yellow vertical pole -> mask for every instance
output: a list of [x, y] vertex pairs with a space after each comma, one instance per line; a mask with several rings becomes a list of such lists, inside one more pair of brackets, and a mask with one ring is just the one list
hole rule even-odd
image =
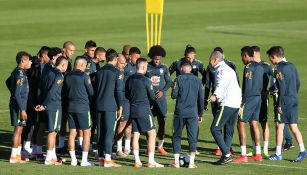
[[154, 28], [153, 24], [154, 26], [154, 21], [153, 17], [154, 17], [153, 13], [149, 14], [151, 15], [151, 20], [150, 18], [151, 22], [150, 20], [151, 24], [151, 34], [150, 39], [151, 43], [150, 44], [150, 48], [153, 44], [154, 36], [153, 37], [154, 32]]
[[163, 15], [163, 13], [161, 13], [160, 16], [160, 21], [159, 28], [158, 41], [158, 45], [160, 45], [161, 41], [162, 25]]
[[157, 45], [158, 43], [157, 39], [158, 41], [158, 15], [156, 12], [155, 17], [155, 35], [154, 33], [155, 40], [154, 45]]
[[149, 52], [150, 45], [149, 40], [149, 24], [148, 19], [149, 17], [147, 12], [146, 15], [146, 29], [147, 43], [147, 49], [148, 51], [146, 52]]

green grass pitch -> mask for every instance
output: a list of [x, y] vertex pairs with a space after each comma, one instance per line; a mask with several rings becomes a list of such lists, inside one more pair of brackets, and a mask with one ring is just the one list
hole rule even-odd
[[[79, 0], [69, 1], [55, 0], [51, 1], [45, 0], [0, 0], [0, 136], [0, 174], [73, 174], [175, 174], [281, 174], [306, 174], [307, 166], [307, 161], [293, 164], [288, 161], [294, 158], [299, 152], [298, 146], [294, 141], [296, 148], [283, 153], [284, 161], [271, 161], [253, 162], [242, 164], [231, 163], [225, 166], [215, 166], [210, 163], [218, 158], [212, 154], [215, 146], [209, 127], [212, 121], [211, 111], [205, 112], [204, 121], [201, 125], [198, 150], [202, 153], [197, 158], [198, 169], [192, 170], [183, 168], [179, 169], [164, 168], [162, 169], [132, 168], [132, 157], [119, 161], [125, 166], [118, 169], [111, 169], [99, 167], [82, 168], [65, 165], [59, 167], [45, 166], [37, 162], [20, 165], [13, 165], [8, 163], [12, 130], [10, 123], [8, 107], [9, 93], [5, 86], [5, 80], [15, 66], [15, 56], [18, 51], [23, 50], [36, 54], [40, 46], [44, 45], [61, 47], [64, 41], [70, 40], [75, 43], [77, 50], [75, 56], [83, 53], [83, 47], [85, 42], [90, 39], [95, 40], [99, 46], [108, 48], [112, 47], [120, 51], [123, 45], [128, 43], [140, 47], [143, 52], [142, 56], [146, 56], [145, 7], [145, 0], [111, 0], [107, 1], [95, 0]], [[307, 0], [256, 0], [252, 1], [242, 0], [220, 0], [216, 1], [206, 0], [165, 0], [162, 39], [161, 44], [166, 48], [167, 56], [163, 62], [169, 65], [176, 59], [182, 57], [185, 45], [189, 43], [197, 49], [197, 56], [204, 64], [208, 64], [208, 57], [211, 50], [216, 46], [221, 46], [224, 50], [226, 56], [237, 65], [240, 79], [242, 75], [243, 65], [240, 58], [240, 48], [244, 45], [257, 45], [261, 47], [262, 58], [268, 62], [265, 52], [271, 45], [280, 45], [284, 47], [287, 59], [296, 65], [300, 75], [301, 83], [300, 95], [299, 125], [304, 139], [307, 144], [307, 85], [306, 53], [307, 43]], [[174, 105], [174, 101], [169, 98], [168, 91], [168, 108], [166, 148], [171, 152], [171, 133]], [[269, 121], [271, 131], [270, 142], [270, 148], [275, 147], [275, 133], [271, 106], [270, 110]], [[171, 162], [172, 154], [161, 156], [157, 154], [157, 161], [166, 164]], [[238, 135], [235, 130], [234, 143], [235, 154], [239, 156]], [[185, 151], [188, 145], [185, 139], [182, 144]], [[249, 136], [247, 143], [251, 143]], [[146, 160], [146, 156], [141, 159]]]

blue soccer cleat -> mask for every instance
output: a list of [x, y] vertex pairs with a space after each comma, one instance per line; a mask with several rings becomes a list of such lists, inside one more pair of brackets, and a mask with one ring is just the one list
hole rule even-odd
[[299, 155], [291, 162], [300, 162], [304, 160], [305, 157], [306, 159], [307, 155], [307, 151], [302, 151], [304, 152], [300, 152]]
[[266, 159], [271, 160], [282, 160], [282, 155], [278, 155], [274, 154], [270, 156]]

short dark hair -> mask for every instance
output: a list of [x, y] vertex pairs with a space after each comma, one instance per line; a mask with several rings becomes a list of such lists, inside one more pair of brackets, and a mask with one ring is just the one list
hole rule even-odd
[[108, 62], [112, 61], [116, 58], [118, 57], [118, 53], [113, 49], [111, 49], [111, 48], [107, 50], [106, 53], [106, 61]]
[[273, 55], [280, 57], [283, 57], [283, 48], [282, 50], [280, 46], [275, 46], [271, 47], [266, 53], [270, 56], [274, 56]]
[[213, 49], [213, 53], [214, 51], [218, 51], [223, 54], [223, 49], [220, 47], [216, 47]]
[[252, 47], [248, 46], [245, 46], [241, 48], [241, 54], [246, 53], [248, 53], [246, 54], [250, 57], [253, 57], [254, 53], [254, 49], [253, 51]]
[[258, 46], [251, 46], [251, 48], [252, 48], [254, 52], [260, 52], [260, 47]]
[[141, 52], [139, 48], [135, 47], [131, 47], [129, 51], [129, 55], [136, 54], [141, 54]]
[[147, 64], [147, 59], [145, 58], [139, 58], [136, 62], [136, 67], [139, 68], [140, 64], [146, 62]]
[[97, 54], [100, 53], [106, 53], [106, 50], [102, 47], [98, 47], [95, 49], [94, 56], [95, 58]]
[[48, 53], [50, 49], [50, 47], [46, 46], [42, 46], [38, 52], [37, 55], [41, 57], [43, 56], [41, 55], [47, 54], [48, 54]]
[[180, 67], [187, 66], [191, 66], [192, 68], [191, 62], [190, 62], [186, 60], [185, 60], [181, 62]]
[[48, 52], [48, 56], [50, 60], [53, 60], [53, 57], [61, 53], [63, 53], [62, 49], [57, 47], [53, 47], [51, 48], [50, 48]]
[[86, 49], [94, 47], [96, 47], [96, 42], [92, 40], [90, 40], [86, 42], [85, 47]]
[[184, 56], [188, 56], [186, 55], [189, 54], [191, 52], [195, 52], [196, 54], [196, 49], [189, 44], [187, 46], [186, 44], [185, 53], [184, 51]]
[[67, 60], [64, 56], [60, 56], [56, 61], [55, 66], [59, 66], [64, 60], [67, 61]]
[[282, 46], [275, 46], [278, 47], [282, 55], [283, 58], [284, 56], [284, 50]]
[[148, 57], [152, 58], [156, 56], [160, 56], [164, 57], [166, 56], [166, 52], [164, 48], [163, 47], [159, 45], [154, 45], [156, 46], [152, 46], [149, 51], [148, 56]]
[[28, 53], [24, 51], [19, 51], [21, 52], [18, 52], [16, 56], [16, 60], [17, 64], [20, 64], [22, 60], [24, 57], [28, 57], [30, 59], [33, 57]]

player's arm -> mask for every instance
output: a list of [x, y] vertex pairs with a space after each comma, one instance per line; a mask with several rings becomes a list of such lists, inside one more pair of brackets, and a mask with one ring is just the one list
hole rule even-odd
[[212, 83], [212, 79], [215, 78], [211, 76], [210, 72], [209, 68], [210, 69], [208, 65], [207, 69], [205, 78], [205, 88], [204, 101], [206, 109], [207, 111], [208, 101], [209, 97]]
[[122, 73], [118, 73], [116, 77], [116, 81], [115, 90], [116, 98], [118, 106], [122, 106], [123, 102], [123, 75]]
[[84, 78], [84, 82], [88, 95], [90, 99], [93, 97], [94, 93], [93, 87], [92, 86], [91, 79], [88, 75], [84, 74], [85, 75]]
[[150, 80], [149, 80], [145, 82], [146, 84], [146, 88], [147, 94], [150, 100], [150, 101], [154, 101], [155, 99], [155, 95], [152, 84]]
[[176, 70], [176, 62], [177, 61], [173, 62], [169, 68], [169, 72], [171, 76]]
[[47, 102], [47, 99], [51, 98], [51, 96], [53, 96], [57, 90], [57, 89], [61, 87], [64, 79], [63, 78], [62, 74], [57, 74], [59, 75], [54, 76], [54, 78], [52, 82], [51, 86], [47, 92], [46, 96], [42, 104], [44, 105], [42, 106], [46, 106]]
[[164, 75], [165, 81], [165, 85], [163, 89], [161, 90], [165, 92], [172, 86], [172, 80], [170, 76], [170, 74], [167, 68], [164, 70], [166, 71]]
[[221, 102], [225, 97], [225, 92], [230, 82], [230, 78], [226, 76], [230, 75], [228, 74], [230, 73], [222, 72], [224, 73], [220, 72], [217, 72], [216, 81], [216, 88], [214, 92], [214, 94], [216, 97], [218, 102]]
[[293, 64], [295, 76], [296, 77], [296, 81], [297, 93], [299, 92], [300, 86], [300, 81], [298, 72], [294, 65]]
[[25, 77], [23, 76], [18, 75], [15, 80], [14, 83], [15, 89], [13, 94], [17, 102], [18, 106], [20, 110], [21, 111], [25, 111], [26, 109], [26, 103], [22, 101], [21, 94], [21, 90], [22, 90]]
[[204, 102], [203, 98], [204, 100], [204, 95], [202, 83], [199, 81], [198, 96], [197, 105], [198, 103], [198, 116], [201, 117], [202, 117], [203, 113], [204, 106]]
[[172, 89], [171, 97], [172, 99], [176, 99], [178, 97], [179, 89], [178, 85], [178, 81], [177, 77], [174, 81]]

